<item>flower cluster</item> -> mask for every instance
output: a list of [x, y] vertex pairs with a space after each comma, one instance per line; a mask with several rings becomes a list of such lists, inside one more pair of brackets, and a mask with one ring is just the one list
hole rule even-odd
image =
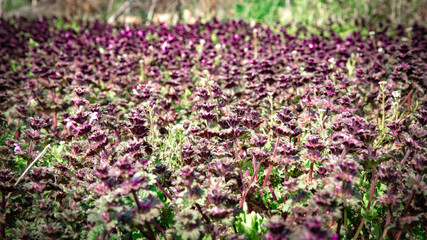
[[305, 27], [251, 24], [238, 20], [227, 22], [212, 21], [189, 24], [120, 27], [98, 22], [79, 22], [58, 27], [53, 19], [1, 18], [0, 23], [0, 134], [0, 239], [151, 239], [359, 239], [417, 239], [425, 236], [427, 104], [425, 93], [427, 89], [427, 29], [415, 23], [411, 26], [382, 26], [369, 35], [364, 31], [353, 31], [343, 38], [329, 26], [317, 29], [315, 34]]

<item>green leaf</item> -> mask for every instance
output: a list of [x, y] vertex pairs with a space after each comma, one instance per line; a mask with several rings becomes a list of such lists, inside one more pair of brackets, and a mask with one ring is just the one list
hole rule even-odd
[[132, 232], [132, 240], [143, 240], [143, 236], [139, 230]]
[[210, 235], [205, 235], [203, 238], [203, 240], [212, 240], [212, 236]]
[[376, 239], [380, 239], [382, 231], [381, 224], [379, 221], [375, 224], [374, 229], [374, 233], [376, 237]]
[[18, 167], [21, 171], [22, 172], [25, 168], [27, 164], [25, 159], [21, 157], [16, 157], [14, 161], [15, 161], [15, 162], [18, 166]]
[[309, 168], [311, 163], [310, 160], [307, 160], [304, 164], [304, 168]]
[[89, 231], [87, 237], [88, 240], [96, 240], [100, 234], [104, 231], [104, 227], [100, 225], [97, 225]]
[[185, 90], [184, 96], [185, 94], [186, 99], [187, 98], [192, 94], [191, 89], [190, 91], [187, 87]]
[[30, 38], [28, 42], [29, 47], [37, 47], [40, 45], [38, 43], [31, 38]]
[[275, 202], [273, 202], [270, 204], [271, 208], [271, 209], [276, 210], [278, 209], [279, 203]]
[[288, 199], [285, 204], [280, 205], [280, 209], [285, 212], [289, 212], [289, 211], [292, 207], [294, 204], [293, 205], [293, 201], [292, 199]]
[[248, 237], [248, 239], [259, 239], [258, 234], [263, 232], [261, 226], [264, 220], [263, 219], [258, 213], [252, 212], [248, 215], [248, 207], [246, 202], [245, 201], [243, 208], [244, 213], [242, 213], [238, 216], [236, 218], [236, 227], [239, 233], [245, 233]]
[[52, 146], [51, 149], [52, 154], [55, 159], [56, 160], [60, 163], [64, 163], [65, 162], [61, 157], [61, 152], [65, 151], [64, 147], [61, 145], [55, 145], [57, 146]]
[[378, 211], [373, 207], [371, 207], [367, 212], [363, 207], [362, 210], [362, 216], [365, 216], [366, 219], [372, 219], [376, 217], [377, 215], [378, 217]]
[[387, 188], [387, 187], [388, 186], [383, 183], [379, 182], [378, 186], [377, 184], [377, 189], [378, 195], [382, 195], [386, 192]]
[[237, 4], [235, 6], [236, 13], [239, 14], [243, 13], [245, 8], [243, 5]]
[[369, 199], [369, 193], [365, 193], [363, 196], [363, 203], [365, 207], [367, 207]]
[[62, 28], [64, 24], [64, 20], [62, 18], [58, 18], [55, 22], [55, 27], [58, 29], [62, 29]]

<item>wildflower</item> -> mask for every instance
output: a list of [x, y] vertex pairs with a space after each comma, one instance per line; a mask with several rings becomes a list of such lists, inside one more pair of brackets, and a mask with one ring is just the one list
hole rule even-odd
[[22, 155], [24, 154], [23, 151], [22, 151], [20, 146], [16, 143], [14, 143], [15, 146], [14, 151], [15, 153], [19, 153], [18, 152]]

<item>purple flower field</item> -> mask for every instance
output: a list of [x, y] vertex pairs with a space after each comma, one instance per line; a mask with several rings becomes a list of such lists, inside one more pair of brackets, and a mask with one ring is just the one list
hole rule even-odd
[[117, 27], [98, 22], [77, 22], [60, 28], [55, 19], [30, 20], [16, 18], [0, 21], [0, 136], [2, 143], [0, 147], [0, 239], [180, 239], [184, 240], [211, 239], [424, 239], [427, 234], [426, 140], [427, 136], [427, 28], [416, 24], [409, 26], [385, 26], [370, 32], [354, 32], [343, 38], [326, 26], [313, 33], [304, 27], [251, 25], [242, 21], [165, 25]]

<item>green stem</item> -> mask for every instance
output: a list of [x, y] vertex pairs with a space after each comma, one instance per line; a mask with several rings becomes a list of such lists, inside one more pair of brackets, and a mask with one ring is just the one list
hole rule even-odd
[[[367, 205], [366, 211], [368, 211], [370, 209], [371, 203], [373, 196], [375, 187], [377, 180], [377, 179], [375, 175], [375, 168], [373, 168], [372, 173], [372, 179], [371, 183], [370, 194], [368, 202], [368, 207]], [[366, 220], [365, 217], [363, 217], [360, 223], [355, 235], [354, 234], [353, 240], [357, 239], [358, 236]]]
[[347, 226], [348, 224], [348, 220], [347, 222], [348, 218], [346, 209], [345, 206], [343, 210], [344, 212], [344, 225]]
[[27, 167], [28, 167], [30, 163], [30, 161], [32, 154], [31, 156], [32, 152], [33, 145], [33, 141], [31, 138], [29, 148], [28, 150], [30, 158], [27, 162], [26, 168]]

